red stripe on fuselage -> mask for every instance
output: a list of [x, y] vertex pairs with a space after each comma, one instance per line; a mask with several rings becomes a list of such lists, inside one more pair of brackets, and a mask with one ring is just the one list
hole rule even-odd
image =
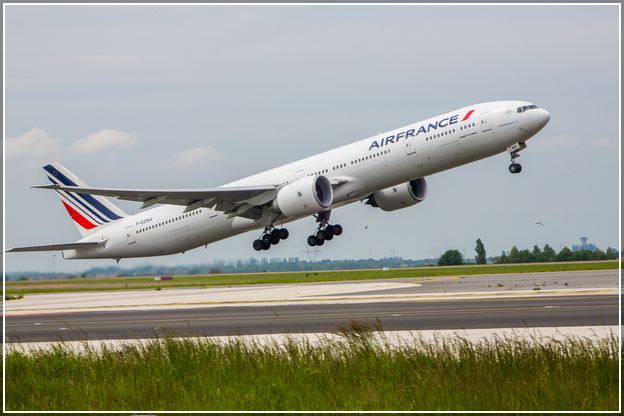
[[66, 203], [63, 201], [61, 201], [71, 217], [71, 218], [81, 226], [86, 229], [91, 229], [96, 227], [96, 225], [95, 225], [90, 222], [74, 209]]
[[462, 120], [462, 121], [466, 121], [471, 116], [474, 111], [475, 110], [470, 110], [465, 116]]

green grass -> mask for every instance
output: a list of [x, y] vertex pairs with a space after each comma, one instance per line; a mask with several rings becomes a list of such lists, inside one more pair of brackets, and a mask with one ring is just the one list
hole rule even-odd
[[437, 342], [429, 344], [416, 340], [412, 345], [399, 348], [389, 348], [370, 341], [370, 331], [348, 329], [341, 341], [326, 341], [318, 346], [292, 341], [284, 346], [273, 345], [263, 346], [235, 342], [220, 345], [208, 340], [197, 341], [165, 339], [141, 346], [127, 346], [120, 350], [73, 352], [62, 346], [30, 355], [17, 352], [8, 353], [6, 359], [6, 410], [251, 410], [616, 410], [618, 405], [618, 343], [615, 335], [597, 344], [579, 339], [541, 345], [531, 341], [507, 340], [474, 345], [462, 340]]
[[19, 281], [7, 282], [5, 294], [14, 294], [111, 290], [146, 289], [183, 287], [195, 287], [254, 284], [292, 283], [393, 278], [423, 278], [445, 276], [465, 276], [479, 274], [497, 274], [593, 270], [616, 269], [620, 266], [617, 261], [587, 262], [487, 265], [474, 265], [443, 267], [425, 267], [398, 269], [392, 269], [385, 272], [380, 270], [361, 270], [275, 273], [231, 274], [176, 276], [170, 281], [154, 281], [153, 277], [84, 278]]

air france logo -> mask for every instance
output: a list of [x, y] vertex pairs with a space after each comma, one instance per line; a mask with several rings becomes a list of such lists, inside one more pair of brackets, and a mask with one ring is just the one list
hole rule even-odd
[[[387, 145], [398, 142], [402, 139], [406, 139], [410, 137], [414, 137], [420, 134], [426, 134], [441, 128], [447, 127], [458, 122], [459, 114], [455, 115], [438, 120], [433, 123], [423, 124], [417, 129], [414, 128], [394, 134], [389, 136], [374, 140], [370, 145], [369, 150], [378, 149]], [[462, 121], [466, 121], [473, 114], [474, 110], [470, 110], [463, 118]]]

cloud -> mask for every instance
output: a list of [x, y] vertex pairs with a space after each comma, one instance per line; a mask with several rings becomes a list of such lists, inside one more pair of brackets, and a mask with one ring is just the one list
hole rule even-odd
[[52, 137], [45, 130], [38, 128], [34, 128], [16, 137], [7, 137], [5, 144], [6, 155], [7, 159], [14, 158], [37, 158], [50, 157], [59, 150], [57, 140]]
[[177, 155], [172, 165], [177, 168], [188, 167], [192, 165], [201, 164], [213, 159], [217, 156], [217, 152], [211, 147], [206, 145], [183, 151]]
[[119, 149], [129, 147], [133, 145], [137, 142], [137, 138], [129, 133], [113, 129], [104, 129], [92, 134], [78, 140], [71, 146], [71, 150], [77, 153], [86, 154], [93, 154], [111, 150]]

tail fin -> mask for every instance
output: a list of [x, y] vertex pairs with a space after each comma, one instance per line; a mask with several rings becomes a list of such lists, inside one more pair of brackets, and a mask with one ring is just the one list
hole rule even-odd
[[[62, 203], [79, 230], [80, 234], [84, 237], [95, 232], [97, 228], [127, 216], [121, 209], [117, 207], [104, 197], [100, 196], [94, 196], [82, 193], [67, 192], [60, 190], [55, 191], [60, 195]], [[75, 186], [88, 187], [87, 184], [59, 163], [54, 162], [43, 167], [49, 180], [54, 184], [69, 186]]]

